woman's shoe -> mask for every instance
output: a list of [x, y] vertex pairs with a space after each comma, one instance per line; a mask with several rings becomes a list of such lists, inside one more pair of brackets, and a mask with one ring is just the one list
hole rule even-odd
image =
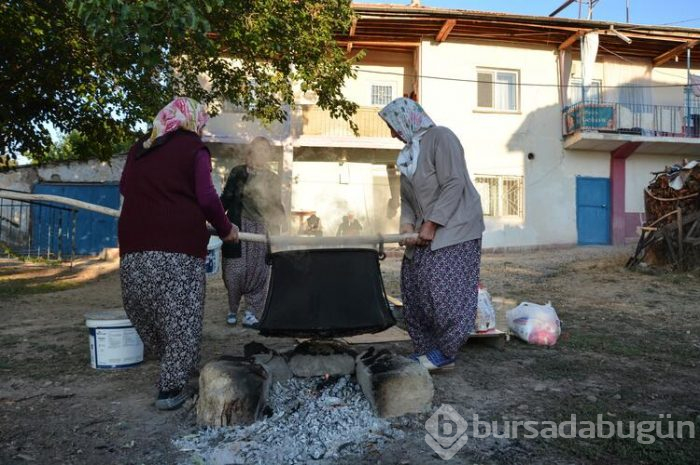
[[244, 316], [242, 325], [245, 327], [250, 328], [257, 329], [259, 325], [259, 322], [255, 315], [251, 312], [246, 310]]
[[155, 402], [155, 407], [159, 410], [174, 410], [180, 408], [191, 395], [185, 386], [184, 388], [166, 391], [160, 391]]
[[229, 313], [227, 317], [227, 324], [234, 326], [237, 324], [237, 315], [234, 313]]
[[424, 355], [419, 356], [418, 359], [419, 363], [432, 372], [448, 370], [455, 368], [455, 358], [446, 357], [439, 349], [434, 349]]

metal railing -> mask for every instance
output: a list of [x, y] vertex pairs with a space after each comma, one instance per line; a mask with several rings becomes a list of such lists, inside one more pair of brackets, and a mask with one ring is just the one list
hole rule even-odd
[[44, 202], [36, 201], [11, 200], [0, 197], [0, 245], [4, 246], [6, 253], [29, 257], [63, 260], [73, 260], [76, 253], [76, 230], [78, 210], [49, 204]]
[[[354, 135], [348, 123], [342, 119], [333, 119], [328, 112], [314, 105], [301, 105], [301, 116], [302, 120], [301, 131], [301, 135], [310, 136], [352, 136]], [[387, 125], [378, 115], [379, 108], [373, 107], [360, 107], [357, 112], [353, 117], [353, 121], [357, 124], [360, 137], [373, 137], [390, 138], [391, 135]]]
[[696, 105], [689, 108], [690, 118], [688, 118], [688, 107], [682, 106], [611, 103], [597, 103], [581, 102], [564, 108], [563, 113], [565, 135], [570, 135], [577, 132], [596, 131], [594, 132], [625, 134], [660, 137], [700, 138], [700, 106]]

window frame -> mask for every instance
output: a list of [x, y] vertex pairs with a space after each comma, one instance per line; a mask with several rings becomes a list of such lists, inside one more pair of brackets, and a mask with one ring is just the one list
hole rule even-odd
[[[484, 216], [496, 218], [511, 218], [524, 219], [525, 214], [524, 181], [524, 176], [506, 175], [474, 174], [474, 183], [481, 196], [481, 202]], [[485, 200], [479, 187], [480, 183], [488, 185], [489, 193], [489, 198]], [[509, 197], [512, 192], [517, 192], [517, 197], [516, 202], [511, 202]], [[516, 183], [516, 189], [507, 188], [507, 183]], [[510, 213], [514, 205], [516, 213]]]
[[[397, 87], [395, 82], [383, 81], [376, 81], [370, 83], [370, 106], [375, 107], [382, 107], [386, 105], [396, 98], [396, 93]], [[379, 87], [390, 88], [390, 96], [387, 102], [383, 103], [374, 103], [375, 92], [374, 91], [375, 87]]]
[[[517, 114], [521, 112], [521, 89], [520, 69], [499, 68], [489, 67], [476, 67], [477, 83], [477, 90], [475, 111], [481, 112], [502, 113], [506, 113]], [[515, 108], [497, 108], [497, 100], [496, 85], [507, 85], [504, 83], [499, 83], [497, 80], [498, 73], [510, 74], [514, 76], [515, 80], [514, 89], [514, 94], [512, 103]], [[490, 94], [491, 106], [480, 106], [479, 98], [481, 89], [483, 84], [490, 84]], [[490, 74], [491, 78], [489, 82], [482, 82], [479, 76], [483, 74]]]
[[568, 84], [567, 97], [571, 105], [574, 105], [580, 103], [593, 103], [598, 104], [603, 103], [603, 79], [592, 79], [593, 85], [586, 88], [588, 89], [596, 89], [597, 93], [597, 100], [584, 100], [582, 93], [578, 99], [574, 99], [572, 92], [575, 90], [578, 94], [582, 87], [582, 77], [578, 77], [572, 76], [570, 79]]

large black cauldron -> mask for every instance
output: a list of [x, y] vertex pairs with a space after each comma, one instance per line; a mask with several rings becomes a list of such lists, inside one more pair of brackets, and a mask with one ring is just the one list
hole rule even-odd
[[260, 321], [259, 330], [262, 335], [302, 337], [340, 337], [385, 330], [395, 324], [385, 293], [379, 265], [379, 253], [374, 249], [350, 248], [300, 250], [276, 252], [268, 255], [272, 268], [270, 283], [264, 312]]

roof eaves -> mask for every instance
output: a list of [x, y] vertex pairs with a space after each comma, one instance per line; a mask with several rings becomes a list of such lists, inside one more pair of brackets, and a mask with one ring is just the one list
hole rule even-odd
[[665, 33], [674, 33], [700, 37], [700, 29], [669, 26], [646, 25], [605, 21], [526, 15], [520, 15], [508, 13], [438, 8], [421, 6], [415, 7], [402, 5], [359, 3], [353, 3], [353, 8], [359, 16], [375, 17], [379, 14], [387, 15], [387, 19], [391, 17], [412, 17], [416, 18], [427, 17], [438, 19], [446, 19], [450, 18], [470, 20], [499, 21], [523, 23], [533, 23], [542, 25], [572, 27], [586, 29], [608, 29], [611, 25], [617, 29], [641, 31], [653, 34]]

